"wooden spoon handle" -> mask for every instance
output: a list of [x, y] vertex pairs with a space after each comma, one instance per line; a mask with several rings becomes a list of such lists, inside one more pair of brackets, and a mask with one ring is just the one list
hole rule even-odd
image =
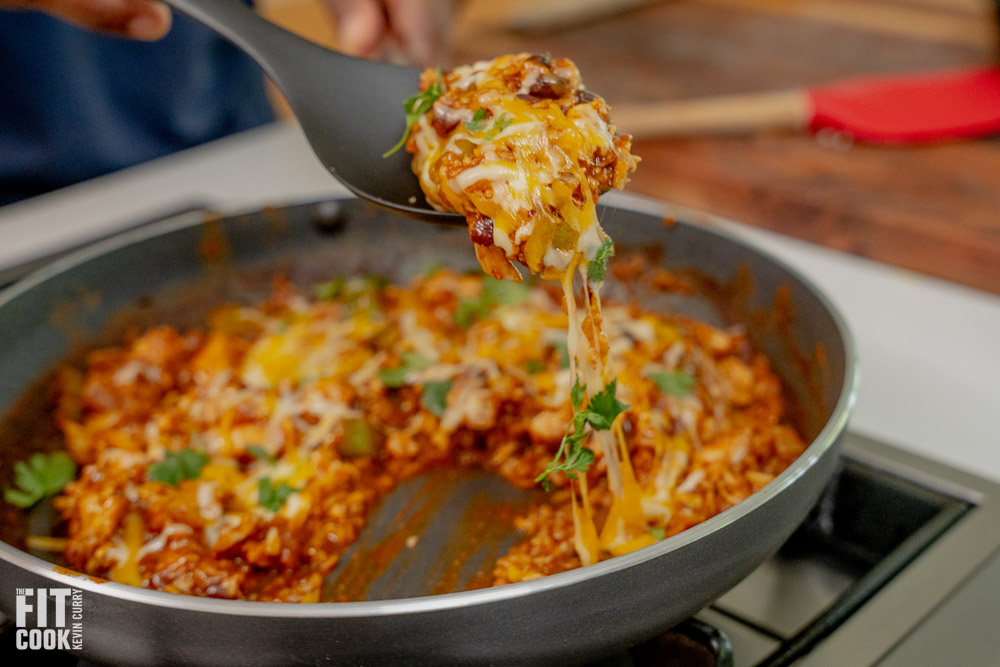
[[777, 129], [801, 129], [808, 126], [812, 116], [812, 107], [806, 90], [799, 89], [786, 91], [755, 93], [648, 104], [615, 104], [611, 110], [612, 119], [619, 132], [632, 134], [637, 139], [643, 138], [705, 134], [734, 134]]

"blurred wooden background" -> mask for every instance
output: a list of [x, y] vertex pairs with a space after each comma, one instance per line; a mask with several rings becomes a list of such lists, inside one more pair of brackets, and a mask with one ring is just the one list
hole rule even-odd
[[[659, 0], [466, 0], [455, 17], [443, 66], [522, 51], [546, 52], [575, 60], [589, 88], [612, 103], [666, 100], [799, 87], [859, 74], [915, 71], [998, 62], [996, 4], [991, 0]], [[746, 136], [715, 136], [638, 142], [634, 150], [643, 160], [627, 189], [842, 250], [1000, 294], [1000, 140], [992, 138], [920, 147], [885, 148], [856, 145], [845, 139], [776, 132]], [[317, 0], [264, 0], [262, 11], [269, 17], [315, 40], [335, 46], [336, 34]]]

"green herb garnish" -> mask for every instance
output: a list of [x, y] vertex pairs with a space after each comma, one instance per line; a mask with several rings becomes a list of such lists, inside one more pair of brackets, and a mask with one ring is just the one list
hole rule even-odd
[[263, 507], [273, 512], [279, 511], [282, 506], [290, 495], [300, 490], [289, 486], [286, 482], [282, 482], [276, 488], [269, 477], [264, 477], [259, 480], [258, 487], [258, 503]]
[[648, 374], [648, 376], [662, 393], [677, 397], [685, 397], [691, 394], [697, 382], [696, 378], [690, 374], [679, 371], [668, 372], [664, 371], [656, 371]]
[[593, 282], [598, 283], [604, 282], [606, 275], [607, 264], [614, 252], [613, 242], [610, 238], [606, 238], [598, 250], [594, 260], [588, 263], [587, 270], [589, 279]]
[[332, 300], [340, 296], [344, 288], [346, 280], [342, 277], [338, 277], [326, 282], [315, 285], [313, 291], [316, 298], [323, 300]]
[[570, 357], [568, 349], [568, 345], [566, 341], [558, 341], [553, 344], [557, 351], [558, 351], [560, 364], [560, 368], [569, 368], [570, 364]]
[[209, 460], [209, 456], [204, 453], [188, 449], [174, 452], [168, 452], [162, 461], [149, 466], [146, 477], [148, 481], [161, 482], [174, 486], [178, 486], [180, 482], [189, 479], [195, 479], [199, 477], [203, 468]]
[[425, 113], [431, 109], [434, 103], [444, 92], [442, 74], [440, 68], [436, 68], [435, 78], [426, 91], [413, 95], [403, 103], [406, 120], [406, 124], [403, 135], [397, 144], [383, 154], [383, 158], [389, 157], [405, 145], [413, 127]]
[[498, 134], [511, 125], [513, 121], [506, 113], [501, 113], [494, 123], [493, 127], [486, 133], [485, 138], [487, 141], [491, 140]]
[[648, 531], [651, 536], [656, 540], [659, 541], [664, 539], [666, 535], [665, 529], [661, 528], [650, 528]]
[[314, 285], [313, 290], [315, 297], [321, 300], [332, 300], [340, 298], [349, 306], [366, 305], [361, 303], [363, 299], [369, 299], [369, 305], [375, 305], [371, 302], [389, 283], [384, 277], [375, 275], [368, 275], [346, 279], [342, 277], [338, 277], [326, 282]]
[[472, 121], [464, 124], [465, 129], [472, 132], [478, 132], [485, 128], [487, 119], [487, 111], [483, 108], [479, 108], [473, 113]]
[[421, 403], [422, 406], [437, 416], [442, 416], [447, 407], [447, 396], [453, 384], [451, 380], [429, 382], [423, 385]]
[[580, 383], [578, 378], [571, 389], [570, 398], [571, 396], [571, 406], [576, 410], [577, 410], [585, 395], [585, 386]]
[[577, 479], [577, 472], [585, 473], [594, 462], [595, 456], [594, 451], [582, 444], [584, 436], [578, 437], [574, 434], [565, 436], [556, 457], [547, 466], [545, 470], [535, 481], [540, 482], [546, 491], [550, 491], [550, 484], [548, 476], [557, 472], [564, 472], [568, 478], [573, 480]]
[[16, 488], [10, 487], [4, 490], [4, 498], [8, 503], [25, 509], [32, 506], [44, 498], [59, 493], [75, 476], [76, 464], [65, 452], [56, 452], [51, 454], [34, 453], [27, 461], [19, 461], [14, 464]]
[[525, 365], [525, 369], [528, 374], [533, 375], [541, 372], [546, 369], [546, 365], [543, 361], [537, 360], [528, 360]]
[[402, 387], [408, 383], [407, 379], [410, 373], [417, 372], [429, 368], [433, 362], [425, 356], [418, 353], [408, 352], [402, 354], [401, 363], [398, 367], [382, 369], [379, 372], [379, 377], [384, 386], [394, 388]]
[[259, 445], [250, 445], [246, 447], [246, 451], [257, 460], [264, 461], [273, 465], [277, 462], [277, 458], [263, 447]]
[[629, 407], [616, 399], [617, 380], [611, 380], [602, 391], [592, 396], [587, 406], [587, 421], [598, 430], [607, 430], [611, 428], [612, 423], [619, 414]]
[[440, 260], [436, 259], [430, 259], [424, 266], [421, 271], [421, 274], [428, 277], [432, 276], [441, 271], [444, 267]]
[[524, 283], [518, 283], [508, 280], [500, 280], [487, 275], [484, 280], [480, 299], [491, 305], [519, 305], [526, 300], [530, 292], [530, 287]]
[[376, 451], [376, 434], [372, 427], [363, 419], [349, 419], [344, 421], [343, 426], [344, 436], [339, 447], [340, 453], [345, 456], [356, 457], [373, 456]]
[[594, 461], [594, 452], [583, 444], [593, 431], [609, 430], [616, 417], [629, 407], [616, 400], [616, 380], [612, 380], [583, 407], [585, 388], [577, 381], [571, 391], [571, 399], [574, 410], [574, 415], [555, 455], [535, 481], [540, 482], [545, 490], [549, 490], [550, 486], [548, 477], [554, 473], [563, 471], [569, 479], [577, 479], [577, 473], [586, 472]]
[[523, 283], [517, 283], [506, 280], [499, 280], [487, 275], [483, 280], [482, 290], [478, 298], [473, 300], [465, 299], [460, 301], [456, 310], [455, 317], [456, 324], [464, 329], [469, 328], [474, 320], [487, 316], [492, 308], [499, 305], [518, 305], [528, 298], [530, 287]]
[[468, 329], [475, 320], [486, 316], [491, 308], [480, 299], [471, 300], [463, 299], [459, 303], [456, 309], [454, 319], [456, 324], [463, 329]]
[[[471, 132], [478, 132], [486, 129], [488, 121], [488, 116], [487, 111], [483, 108], [479, 108], [474, 113], [471, 121], [464, 124], [464, 128]], [[490, 129], [486, 133], [484, 138], [488, 141], [508, 127], [513, 123], [513, 119], [506, 113], [501, 113], [494, 121]]]

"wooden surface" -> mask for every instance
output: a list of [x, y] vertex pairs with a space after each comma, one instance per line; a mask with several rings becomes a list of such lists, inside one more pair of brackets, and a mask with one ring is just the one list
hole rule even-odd
[[[575, 21], [564, 12], [552, 11], [554, 27], [546, 27], [547, 17], [526, 16], [541, 0], [468, 0], [456, 20], [447, 64], [456, 64], [518, 51], [538, 51], [571, 58], [580, 68], [588, 87], [612, 103], [665, 100], [800, 87], [860, 74], [911, 71], [998, 62], [997, 29], [994, 0], [664, 0], [641, 3], [619, 0], [632, 7], [595, 20], [590, 2], [586, 20]], [[637, 142], [634, 152], [643, 159], [627, 189], [832, 247], [1000, 294], [1000, 138], [927, 146], [885, 149], [858, 145], [843, 137], [818, 137], [777, 132], [736, 137], [705, 137]], [[510, 25], [534, 25], [532, 32], [511, 30]], [[547, 9], [572, 0], [548, 0]]]

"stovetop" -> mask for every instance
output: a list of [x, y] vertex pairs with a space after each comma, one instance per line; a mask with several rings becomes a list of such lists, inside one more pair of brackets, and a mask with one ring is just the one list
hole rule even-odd
[[618, 658], [600, 663], [602, 667], [657, 665], [732, 665], [736, 667], [792, 665], [1000, 665], [1000, 639], [995, 628], [1000, 609], [1000, 487], [848, 432], [841, 467], [807, 520], [775, 555], [689, 623]]
[[[743, 581], [689, 621], [623, 654], [598, 662], [593, 667], [702, 666], [736, 667], [802, 665], [1000, 665], [1000, 637], [995, 628], [1000, 606], [1000, 486], [852, 433], [847, 433], [840, 468], [808, 518], [780, 550]], [[25, 657], [42, 658], [43, 652], [25, 653], [14, 648], [13, 631], [0, 632], [0, 664], [19, 664]], [[51, 665], [86, 665], [67, 654], [45, 654]]]
[[625, 655], [600, 663], [601, 667], [660, 665], [780, 666], [785, 665], [1000, 665], [1000, 641], [995, 626], [1000, 610], [1000, 487], [848, 432], [841, 467], [807, 520], [776, 554], [734, 588], [689, 622]]

